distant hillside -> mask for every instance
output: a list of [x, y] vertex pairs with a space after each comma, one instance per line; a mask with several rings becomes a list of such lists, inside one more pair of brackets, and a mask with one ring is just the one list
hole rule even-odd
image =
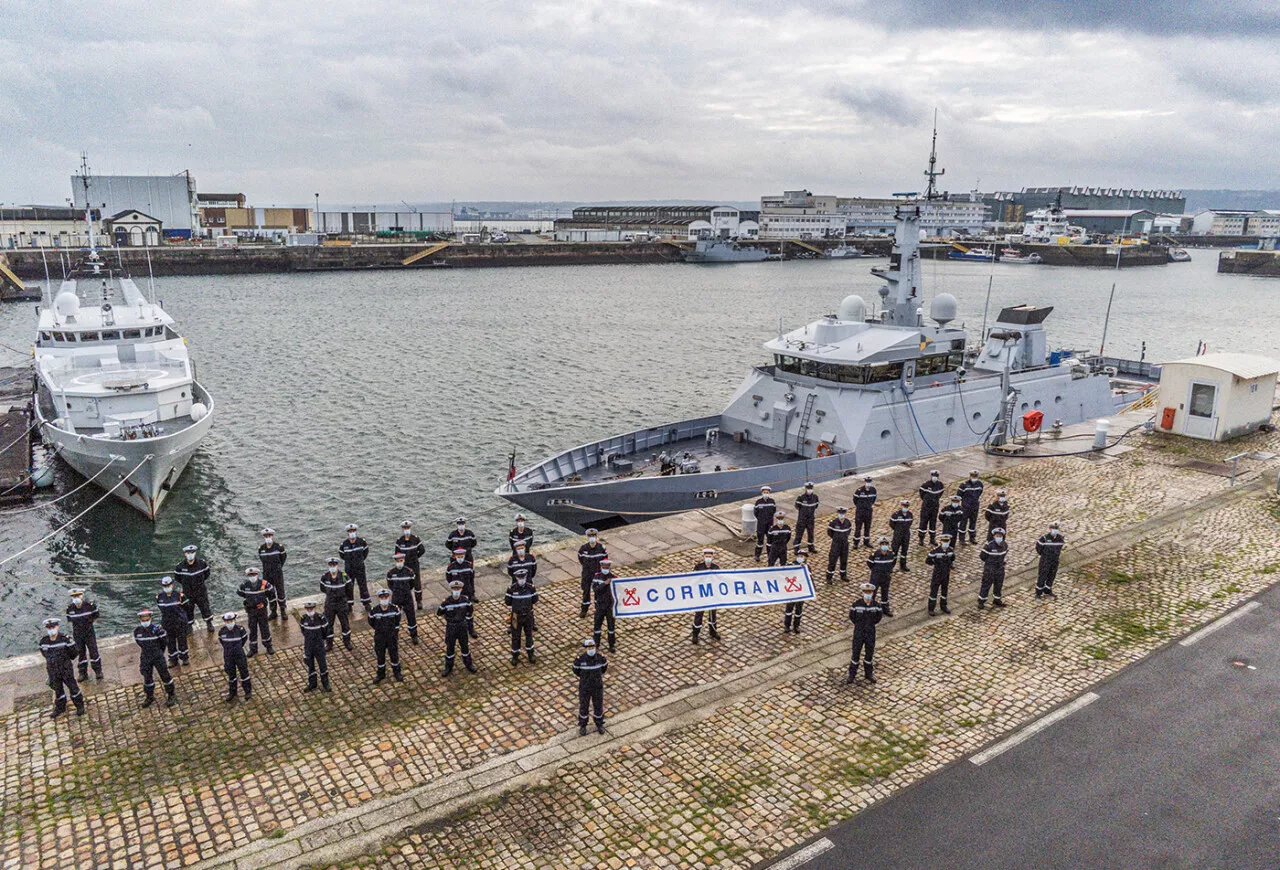
[[1186, 200], [1185, 213], [1192, 213], [1209, 208], [1236, 209], [1280, 209], [1280, 190], [1184, 189]]

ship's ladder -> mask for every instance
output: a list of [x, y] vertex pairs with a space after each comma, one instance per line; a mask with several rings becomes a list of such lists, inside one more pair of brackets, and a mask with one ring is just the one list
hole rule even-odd
[[966, 254], [970, 252], [970, 249], [963, 245], [957, 242], [952, 241], [950, 246], [963, 254]]
[[800, 240], [794, 239], [787, 239], [786, 242], [792, 244], [805, 248], [820, 255], [824, 254], [824, 250], [816, 246]]
[[402, 265], [407, 266], [413, 264], [438, 252], [443, 250], [449, 246], [449, 242], [442, 242], [427, 247], [402, 260]]
[[7, 283], [12, 285], [17, 291], [21, 292], [25, 291], [25, 284], [9, 267], [7, 259], [4, 255], [0, 255], [0, 285]]
[[813, 408], [816, 402], [816, 393], [810, 392], [806, 398], [804, 407], [800, 418], [800, 422], [797, 433], [797, 453], [803, 456], [803, 449], [808, 431]]

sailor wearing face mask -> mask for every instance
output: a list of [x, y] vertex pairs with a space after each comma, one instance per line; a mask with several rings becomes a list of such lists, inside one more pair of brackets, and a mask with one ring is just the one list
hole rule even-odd
[[193, 626], [196, 607], [206, 623], [207, 632], [212, 634], [215, 630], [209, 599], [207, 584], [211, 573], [208, 563], [197, 557], [198, 548], [192, 544], [184, 547], [184, 560], [173, 569], [173, 574], [181, 586], [187, 601], [186, 612], [188, 624]]
[[877, 489], [872, 484], [872, 476], [866, 476], [862, 486], [855, 490], [852, 497], [855, 510], [855, 520], [853, 537], [854, 547], [861, 545], [871, 547], [871, 530], [874, 505], [878, 497]]
[[393, 556], [393, 567], [386, 573], [386, 582], [392, 593], [392, 602], [403, 616], [410, 635], [411, 642], [415, 645], [419, 643], [416, 619], [416, 609], [414, 595], [417, 577], [415, 572], [407, 566], [407, 553], [397, 551]]
[[787, 564], [787, 551], [792, 535], [791, 527], [786, 523], [784, 511], [778, 510], [773, 517], [773, 523], [767, 533], [767, 543], [768, 567]]
[[808, 540], [808, 552], [815, 553], [814, 542], [814, 534], [816, 514], [820, 501], [812, 482], [807, 482], [801, 495], [796, 498], [794, 503], [797, 513], [795, 536], [793, 542], [796, 549], [800, 548], [803, 538], [807, 532]]
[[237, 624], [237, 613], [228, 611], [222, 616], [223, 626], [217, 634], [223, 652], [224, 672], [228, 681], [228, 693], [224, 701], [230, 703], [236, 699], [238, 686], [242, 687], [246, 702], [251, 698], [251, 679], [249, 673], [246, 650], [249, 639], [246, 629]]
[[538, 600], [538, 592], [529, 580], [527, 573], [524, 569], [516, 569], [512, 575], [513, 579], [504, 596], [505, 603], [509, 610], [509, 630], [511, 637], [511, 665], [518, 665], [522, 633], [524, 638], [524, 650], [530, 663], [535, 662], [533, 634], [535, 629], [533, 608]]
[[942, 613], [949, 614], [948, 597], [950, 575], [955, 558], [955, 550], [950, 546], [951, 536], [945, 533], [940, 536], [940, 543], [929, 551], [926, 557], [926, 564], [932, 567], [930, 591], [928, 601], [928, 612], [931, 617], [939, 605]]
[[514, 555], [518, 544], [523, 544], [525, 548], [526, 553], [531, 552], [533, 545], [533, 533], [531, 529], [527, 527], [526, 517], [522, 514], [518, 513], [515, 518], [515, 525], [508, 535], [510, 547]]
[[350, 595], [353, 585], [349, 578], [339, 569], [339, 559], [331, 556], [327, 561], [328, 570], [321, 575], [320, 582], [322, 592], [324, 596], [324, 610], [322, 620], [325, 627], [325, 652], [333, 649], [335, 621], [341, 626], [341, 635], [344, 647], [349, 650], [353, 649], [349, 616], [351, 608]]
[[[800, 633], [801, 627], [801, 619], [805, 601], [794, 601], [786, 603], [784, 610], [784, 633]], [[798, 566], [806, 566], [808, 555], [806, 549], [802, 547], [797, 550], [792, 564]]]
[[401, 536], [395, 541], [395, 552], [405, 554], [405, 564], [413, 573], [413, 594], [417, 609], [422, 609], [422, 593], [420, 559], [425, 553], [425, 546], [417, 535], [412, 533], [413, 523], [407, 519], [401, 526]]
[[756, 543], [754, 555], [754, 560], [758, 562], [768, 540], [768, 533], [773, 525], [777, 506], [771, 495], [771, 487], [762, 485], [760, 497], [753, 504], [753, 511], [756, 521]]
[[1061, 552], [1065, 544], [1065, 539], [1059, 529], [1059, 523], [1055, 521], [1050, 523], [1048, 532], [1037, 540], [1036, 550], [1040, 557], [1038, 566], [1037, 581], [1035, 595], [1037, 599], [1045, 596], [1056, 598], [1053, 588], [1059, 566]]
[[605, 734], [603, 702], [603, 676], [607, 670], [607, 659], [597, 651], [597, 645], [594, 639], [588, 638], [583, 641], [584, 651], [573, 661], [572, 670], [579, 680], [578, 693], [579, 704], [578, 723], [580, 736], [586, 736], [588, 721], [588, 706], [590, 705], [597, 732], [601, 734]]
[[[308, 673], [308, 684], [305, 691], [310, 692], [317, 690], [317, 681], [322, 686], [325, 693], [330, 692], [330, 685], [327, 668], [326, 644], [331, 648], [332, 640], [332, 625], [317, 610], [314, 601], [307, 601], [304, 605], [304, 612], [299, 621], [304, 641], [304, 660]], [[342, 600], [345, 606], [345, 589]]]
[[[346, 539], [339, 545], [338, 553], [343, 560], [345, 573], [358, 586], [361, 603], [367, 614], [372, 605], [366, 574], [366, 561], [368, 553], [368, 546], [366, 541], [358, 535], [358, 525], [349, 523], [346, 528]], [[354, 589], [348, 589], [349, 601], [354, 602]]]
[[909, 501], [904, 499], [900, 503], [899, 509], [890, 516], [890, 523], [892, 531], [892, 550], [894, 557], [899, 560], [900, 570], [904, 572], [908, 570], [906, 561], [910, 542], [911, 527], [915, 517], [909, 508]]
[[103, 680], [103, 670], [96, 640], [96, 631], [94, 625], [100, 614], [95, 602], [85, 600], [85, 591], [81, 589], [73, 589], [70, 594], [70, 603], [66, 610], [67, 618], [70, 623], [78, 660], [79, 678], [82, 682], [88, 678], [88, 668], [92, 667], [97, 680]]
[[847, 569], [850, 538], [852, 526], [847, 516], [847, 509], [842, 506], [837, 509], [837, 517], [830, 521], [827, 528], [827, 535], [831, 541], [826, 576], [826, 582], [831, 583], [838, 565], [841, 582], [848, 582]]
[[[710, 636], [714, 640], [720, 639], [717, 628], [717, 612], [714, 608], [707, 611], [699, 610], [694, 612], [692, 628], [692, 643], [697, 645], [704, 620], [704, 613], [707, 614], [707, 624]], [[695, 565], [692, 570], [696, 572], [705, 571], [717, 571], [721, 569], [713, 560], [715, 550], [709, 547], [703, 549], [703, 559]]]
[[929, 479], [918, 488], [921, 501], [921, 507], [918, 530], [919, 544], [923, 546], [926, 532], [928, 532], [930, 544], [936, 543], [937, 522], [942, 494], [945, 488], [941, 481], [939, 472], [935, 470], [930, 473]]
[[607, 552], [599, 541], [597, 529], [587, 529], [587, 541], [578, 549], [578, 559], [581, 570], [581, 587], [582, 597], [579, 618], [585, 618], [591, 605], [593, 579], [599, 572], [601, 562], [607, 558]]
[[54, 691], [54, 704], [49, 717], [55, 719], [66, 711], [68, 693], [79, 717], [85, 713], [85, 703], [74, 673], [75, 641], [61, 632], [59, 619], [49, 618], [42, 623], [46, 634], [39, 640], [39, 648], [45, 660], [48, 686]]
[[881, 535], [877, 547], [867, 559], [866, 563], [870, 571], [870, 582], [877, 588], [879, 600], [885, 616], [893, 616], [889, 600], [889, 590], [895, 559], [891, 551], [889, 539]]
[[156, 595], [156, 602], [161, 618], [161, 623], [166, 635], [166, 643], [169, 667], [189, 664], [189, 654], [187, 638], [188, 624], [186, 617], [186, 601], [181, 592], [175, 588], [172, 578], [165, 575], [161, 581], [161, 592]]
[[271, 633], [267, 615], [269, 602], [275, 600], [275, 593], [271, 584], [261, 577], [259, 569], [251, 567], [245, 570], [246, 579], [236, 591], [244, 601], [248, 624], [249, 646], [247, 656], [252, 657], [257, 654], [259, 634], [269, 656], [274, 654]]
[[466, 517], [458, 516], [455, 520], [455, 529], [448, 534], [445, 544], [446, 550], [451, 554], [458, 548], [464, 549], [467, 560], [473, 562], [473, 551], [477, 543], [476, 535], [468, 529]]
[[176, 703], [174, 682], [166, 665], [166, 631], [158, 625], [154, 624], [152, 611], [144, 609], [138, 612], [139, 624], [133, 631], [134, 639], [140, 649], [139, 669], [143, 680], [144, 700], [142, 707], [150, 707], [154, 702], [154, 675], [158, 674], [163, 684], [166, 695], [165, 706], [170, 707]]
[[939, 521], [941, 532], [949, 536], [954, 546], [958, 545], [961, 526], [964, 514], [960, 495], [956, 494], [951, 496], [949, 503], [943, 507], [939, 514]]
[[873, 671], [873, 658], [875, 647], [877, 626], [883, 616], [882, 606], [874, 601], [876, 586], [871, 583], [864, 583], [861, 588], [862, 596], [850, 607], [849, 618], [854, 626], [852, 645], [852, 654], [846, 682], [852, 684], [856, 678], [859, 659], [861, 655], [865, 679], [870, 682], [876, 682]]
[[997, 498], [986, 508], [985, 519], [988, 525], [987, 540], [991, 540], [996, 528], [1007, 530], [1011, 510], [1007, 496], [1007, 490], [1001, 488], [997, 493]]
[[400, 609], [392, 603], [392, 592], [384, 588], [377, 592], [377, 604], [370, 610], [369, 621], [374, 637], [374, 648], [377, 665], [375, 684], [382, 682], [386, 677], [386, 665], [389, 658], [393, 677], [398, 682], [403, 681], [401, 666], [398, 653], [398, 642], [401, 613]]
[[992, 604], [996, 607], [1005, 607], [1002, 597], [1002, 588], [1005, 577], [1006, 560], [1008, 549], [1005, 539], [1005, 529], [996, 528], [992, 530], [992, 537], [978, 554], [983, 563], [983, 573], [978, 601], [978, 609], [984, 609], [989, 593], [992, 593]]
[[965, 532], [968, 536], [968, 543], [976, 543], [976, 531], [977, 521], [984, 485], [979, 476], [978, 471], [971, 470], [968, 479], [960, 484], [957, 491], [961, 498], [963, 515], [960, 527], [960, 533], [957, 538], [957, 543], [963, 543]]
[[276, 540], [274, 530], [270, 528], [263, 528], [263, 544], [259, 546], [258, 553], [262, 566], [262, 578], [273, 587], [274, 596], [270, 602], [269, 619], [275, 619], [285, 613], [286, 603], [285, 583], [283, 569], [287, 556], [284, 547]]
[[537, 559], [527, 551], [523, 542], [518, 542], [515, 547], [513, 556], [509, 558], [506, 568], [509, 576], [513, 581], [517, 571], [524, 571], [527, 579], [531, 585], [535, 582], [537, 571]]
[[436, 615], [444, 618], [446, 625], [445, 635], [446, 651], [442, 676], [449, 676], [454, 668], [455, 649], [460, 649], [465, 668], [472, 673], [476, 672], [469, 649], [468, 630], [472, 616], [473, 605], [471, 601], [464, 593], [462, 581], [454, 579], [449, 584], [450, 595], [436, 608]]
[[[453, 557], [446, 569], [445, 578], [447, 585], [456, 580], [462, 583], [462, 594], [473, 604], [478, 600], [475, 591], [475, 571], [467, 551], [462, 547], [458, 547], [453, 552]], [[474, 609], [468, 611], [467, 618], [467, 626], [469, 637], [474, 638], [478, 637], [474, 627]]]
[[598, 573], [592, 578], [592, 588], [594, 595], [594, 614], [593, 637], [598, 647], [600, 642], [603, 625], [607, 622], [609, 651], [614, 651], [616, 642], [616, 625], [613, 610], [614, 600], [612, 586], [613, 577], [611, 560], [605, 558], [600, 561]]

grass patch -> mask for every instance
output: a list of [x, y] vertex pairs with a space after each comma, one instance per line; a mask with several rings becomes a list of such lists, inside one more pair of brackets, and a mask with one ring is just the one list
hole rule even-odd
[[1274, 565], [1269, 565], [1262, 568], [1261, 573], [1265, 575], [1275, 574], [1279, 569], [1280, 571], [1280, 566]]
[[1104, 646], [1098, 645], [1088, 645], [1083, 648], [1084, 652], [1092, 658], [1098, 660], [1105, 660], [1110, 657], [1110, 653]]
[[1222, 588], [1223, 593], [1228, 594], [1234, 594], [1243, 591], [1241, 587], [1238, 584], [1232, 583]]
[[1141, 575], [1136, 572], [1132, 574], [1115, 569], [1107, 570], [1104, 580], [1109, 583], [1116, 585], [1126, 585], [1140, 579]]
[[996, 475], [993, 474], [982, 478], [991, 484], [998, 487], [1007, 486], [1011, 481], [1011, 479]]

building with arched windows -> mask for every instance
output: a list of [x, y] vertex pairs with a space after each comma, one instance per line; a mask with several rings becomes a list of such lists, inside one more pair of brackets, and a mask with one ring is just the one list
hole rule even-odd
[[162, 224], [160, 220], [137, 210], [127, 209], [103, 220], [103, 231], [116, 247], [151, 247], [158, 246], [162, 238]]

